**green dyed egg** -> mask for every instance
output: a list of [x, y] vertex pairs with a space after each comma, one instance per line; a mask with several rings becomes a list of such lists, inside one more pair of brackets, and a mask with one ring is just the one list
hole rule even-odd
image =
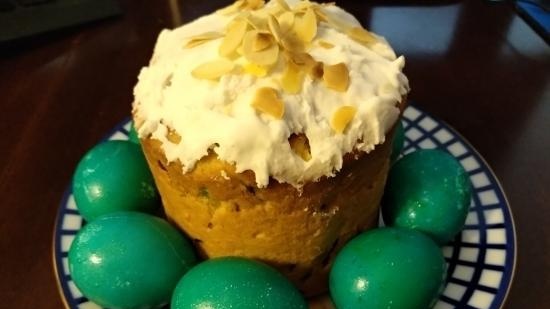
[[337, 308], [342, 309], [420, 309], [431, 308], [436, 300], [443, 286], [446, 272], [445, 261], [440, 249], [430, 238], [419, 232], [398, 228], [380, 228], [363, 233], [353, 239], [338, 253], [331, 270], [329, 283], [331, 296]]
[[151, 212], [158, 208], [159, 198], [152, 175], [148, 167], [140, 146], [127, 141], [108, 141], [97, 145], [82, 158], [77, 167], [73, 177], [73, 192], [77, 206], [82, 215], [88, 222], [101, 215], [113, 212], [125, 210]]
[[133, 142], [139, 145], [140, 143], [140, 141], [136, 130], [134, 124], [133, 120], [131, 123], [131, 126], [128, 135], [129, 141]]
[[171, 305], [171, 309], [200, 309], [204, 308], [215, 309], [229, 308], [250, 309], [280, 309], [307, 308], [307, 304], [298, 290], [282, 275], [274, 269], [262, 263], [243, 258], [231, 257], [225, 257], [208, 260], [196, 266], [185, 275], [178, 284], [174, 292]]
[[405, 139], [405, 134], [403, 125], [401, 121], [398, 121], [395, 131], [393, 140], [391, 158], [391, 162], [393, 162], [398, 158], [402, 151]]
[[174, 228], [164, 220], [145, 214], [134, 212], [119, 212], [102, 216], [84, 226], [78, 233], [71, 246], [69, 253], [69, 266], [72, 279], [85, 296], [101, 306], [113, 309], [140, 308], [154, 308], [169, 302], [173, 291], [180, 278], [196, 263], [196, 256], [190, 243]]
[[382, 204], [382, 213], [386, 225], [409, 228], [424, 232], [441, 245], [447, 243], [463, 228], [469, 208], [472, 194], [471, 184], [467, 173], [456, 159], [449, 154], [439, 150], [419, 150], [404, 157], [394, 164], [390, 171]]

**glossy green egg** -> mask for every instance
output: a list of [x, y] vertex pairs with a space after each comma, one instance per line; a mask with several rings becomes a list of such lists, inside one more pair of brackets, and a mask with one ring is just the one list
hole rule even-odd
[[380, 228], [363, 233], [351, 240], [338, 254], [331, 270], [329, 283], [331, 296], [338, 309], [423, 309], [430, 308], [436, 300], [443, 286], [446, 270], [445, 261], [440, 249], [430, 238], [419, 232], [400, 228]]
[[69, 266], [72, 279], [85, 296], [99, 305], [113, 309], [142, 308], [153, 308], [169, 302], [174, 288], [180, 279], [196, 262], [195, 254], [191, 245], [176, 229], [162, 219], [138, 212], [119, 212], [102, 216], [84, 226], [78, 233], [71, 246], [69, 253]]
[[382, 205], [383, 217], [386, 225], [409, 228], [424, 232], [440, 244], [444, 244], [451, 240], [463, 227], [468, 212], [472, 194], [471, 184], [467, 173], [456, 159], [449, 154], [440, 150], [420, 150], [405, 156], [393, 165], [389, 174]]
[[391, 158], [391, 162], [394, 162], [399, 156], [400, 155], [404, 145], [405, 137], [404, 127], [403, 126], [402, 121], [398, 121], [395, 131], [393, 139], [392, 148]]
[[204, 308], [215, 309], [229, 308], [250, 309], [280, 309], [307, 308], [307, 304], [298, 290], [282, 275], [274, 269], [262, 263], [243, 258], [231, 257], [225, 257], [208, 260], [196, 266], [185, 275], [178, 284], [172, 298], [171, 309], [200, 309]]
[[137, 144], [140, 144], [140, 141], [136, 130], [134, 124], [133, 120], [131, 123], [130, 129], [128, 133], [128, 135], [129, 141], [133, 142]]
[[159, 198], [152, 175], [148, 167], [140, 146], [128, 141], [108, 141], [97, 145], [82, 158], [77, 167], [73, 177], [73, 192], [77, 206], [82, 215], [88, 222], [101, 215], [117, 211], [127, 210], [149, 212], [155, 211], [159, 204]]

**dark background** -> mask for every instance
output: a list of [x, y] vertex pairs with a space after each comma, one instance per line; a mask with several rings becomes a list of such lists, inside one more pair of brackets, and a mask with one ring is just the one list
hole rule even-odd
[[[0, 247], [0, 308], [62, 308], [52, 265], [52, 235], [58, 204], [80, 157], [122, 119], [129, 116], [133, 89], [140, 67], [148, 63], [156, 37], [162, 28], [170, 28], [209, 12], [230, 1], [151, 1], [121, 0], [122, 16], [2, 46], [0, 50]], [[337, 1], [340, 5], [355, 14], [365, 26], [387, 38], [399, 54], [404, 54], [407, 60], [406, 71], [412, 87], [410, 98], [419, 108], [452, 125], [482, 154], [501, 181], [512, 208], [518, 235], [518, 256], [516, 274], [506, 308], [547, 308], [550, 303], [550, 158], [550, 48], [514, 12], [511, 4], [482, 1], [424, 1], [419, 5], [409, 2]]]

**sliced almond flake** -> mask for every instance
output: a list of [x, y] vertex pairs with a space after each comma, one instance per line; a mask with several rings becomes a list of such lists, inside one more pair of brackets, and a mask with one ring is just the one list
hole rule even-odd
[[360, 27], [353, 27], [348, 30], [346, 34], [351, 38], [360, 43], [366, 44], [367, 45], [371, 45], [377, 42], [378, 41], [376, 37], [370, 32]]
[[242, 45], [240, 46], [236, 49], [237, 54], [241, 56], [244, 56], [244, 53]]
[[215, 39], [219, 38], [223, 36], [223, 33], [211, 31], [212, 32], [207, 32], [196, 35], [192, 37], [191, 36], [191, 40], [208, 40]]
[[283, 9], [286, 11], [290, 11], [292, 10], [285, 0], [276, 0], [277, 4]]
[[181, 136], [172, 129], [170, 128], [168, 131], [168, 133], [166, 135], [167, 140], [174, 144], [179, 144], [181, 141]]
[[303, 41], [302, 41], [294, 31], [291, 31], [282, 36], [280, 44], [285, 48], [283, 49], [285, 49], [291, 52], [302, 52], [305, 48]]
[[295, 21], [295, 15], [293, 12], [289, 11], [284, 13], [277, 18], [277, 20], [280, 26], [281, 32], [284, 34], [291, 30], [293, 28]]
[[256, 10], [261, 8], [265, 5], [265, 1], [263, 0], [245, 0], [245, 8], [253, 10]]
[[191, 37], [190, 39], [184, 46], [184, 48], [192, 48], [205, 43], [209, 41], [223, 37], [223, 34], [218, 32], [207, 32]]
[[300, 134], [292, 134], [288, 139], [291, 149], [305, 161], [309, 161], [311, 158], [311, 149], [309, 143], [309, 141], [306, 135], [302, 133], [298, 133]]
[[266, 7], [265, 11], [266, 11], [268, 15], [272, 15], [276, 17], [278, 17], [286, 11], [279, 6], [277, 5], [272, 5], [268, 7]]
[[238, 12], [240, 8], [242, 8], [245, 4], [245, 0], [237, 0], [232, 4], [228, 6], [223, 8], [216, 11], [218, 14], [225, 15], [229, 15], [233, 13]]
[[196, 47], [208, 42], [212, 40], [189, 40], [184, 46], [184, 48], [188, 49]]
[[324, 65], [323, 70], [323, 80], [325, 85], [329, 88], [341, 92], [346, 92], [349, 86], [349, 71], [347, 67], [344, 63], [340, 63], [333, 65]]
[[318, 42], [320, 46], [326, 49], [330, 49], [334, 47], [335, 45], [327, 41], [323, 40], [319, 40], [319, 42]]
[[289, 52], [285, 52], [285, 58], [290, 62], [297, 66], [303, 71], [309, 75], [313, 80], [321, 79], [323, 76], [323, 63], [315, 60], [310, 54], [302, 52], [294, 53]]
[[277, 19], [273, 15], [269, 15], [271, 16], [268, 16], [268, 26], [269, 30], [274, 37], [277, 42], [281, 43], [283, 36], [283, 34], [281, 30], [280, 25]]
[[247, 73], [258, 77], [262, 77], [266, 76], [269, 70], [267, 67], [258, 65], [251, 63], [246, 63], [243, 67], [245, 73]]
[[314, 65], [315, 61], [311, 55], [307, 53], [301, 52], [297, 53], [287, 52], [285, 55], [287, 59], [292, 61], [295, 64], [299, 66], [309, 66]]
[[270, 28], [268, 28], [268, 23], [267, 19], [262, 16], [258, 14], [250, 14], [246, 19], [249, 24], [255, 29], [259, 31], [266, 31]]
[[299, 37], [303, 42], [308, 43], [312, 41], [315, 37], [317, 33], [317, 19], [315, 14], [312, 9], [308, 8], [305, 13], [303, 17], [297, 17], [294, 24], [294, 29]]
[[216, 80], [225, 74], [229, 73], [234, 69], [235, 65], [234, 63], [226, 59], [220, 59], [204, 63], [195, 68], [191, 73], [193, 77], [200, 79], [205, 79]]
[[302, 89], [303, 84], [305, 76], [304, 72], [300, 68], [300, 67], [295, 64], [291, 61], [288, 61], [281, 80], [282, 87], [285, 92], [291, 94], [295, 94], [299, 93]]
[[356, 113], [356, 107], [352, 106], [341, 106], [334, 112], [331, 119], [330, 124], [333, 130], [338, 134], [342, 134], [346, 128], [353, 119]]
[[274, 44], [274, 40], [273, 36], [269, 33], [262, 33], [260, 32], [255, 38], [255, 40], [252, 47], [254, 52], [256, 52], [264, 50], [268, 48]]
[[241, 10], [236, 16], [234, 19], [244, 19], [249, 18], [247, 17], [251, 15], [251, 11], [247, 10]]
[[314, 80], [322, 79], [324, 74], [324, 63], [320, 62], [315, 62], [312, 66], [308, 68], [308, 75]]
[[304, 12], [308, 9], [316, 6], [312, 3], [308, 1], [301, 1], [294, 7], [294, 11], [297, 12], [303, 13]]
[[234, 53], [239, 46], [240, 46], [247, 29], [248, 24], [245, 20], [239, 19], [235, 19], [228, 27], [227, 32], [219, 48], [219, 54], [225, 57], [229, 56]]
[[279, 47], [277, 44], [273, 44], [269, 47], [263, 50], [259, 51], [254, 51], [254, 45], [257, 39], [257, 37], [260, 33], [256, 30], [251, 30], [246, 33], [243, 42], [243, 54], [246, 59], [250, 62], [259, 65], [270, 66], [277, 62], [279, 53]]
[[319, 6], [315, 6], [314, 5], [313, 10], [316, 15], [318, 20], [324, 22], [328, 22], [329, 19], [328, 16], [323, 9]]
[[279, 97], [279, 95], [276, 89], [268, 87], [262, 87], [257, 90], [254, 98], [251, 104], [255, 109], [261, 112], [272, 116], [277, 119], [281, 119], [284, 114], [284, 110], [285, 110], [283, 101]]

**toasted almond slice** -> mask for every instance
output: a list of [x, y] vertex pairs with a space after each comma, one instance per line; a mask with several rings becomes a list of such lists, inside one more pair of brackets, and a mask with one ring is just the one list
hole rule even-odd
[[266, 49], [274, 44], [274, 39], [272, 35], [268, 33], [262, 33], [260, 32], [255, 38], [255, 40], [252, 47], [253, 51], [256, 52], [261, 51]]
[[263, 0], [245, 0], [246, 5], [244, 6], [248, 9], [255, 10], [262, 8], [265, 4], [265, 1]]
[[300, 1], [294, 8], [294, 10], [295, 12], [304, 13], [306, 10], [315, 6], [312, 2], [306, 1]]
[[234, 63], [226, 59], [220, 59], [204, 63], [195, 68], [191, 73], [193, 77], [200, 79], [205, 79], [216, 80], [225, 74], [229, 73], [234, 69], [235, 65]]
[[217, 32], [211, 31], [213, 32], [207, 32], [196, 35], [191, 38], [191, 40], [208, 40], [215, 39], [219, 38], [223, 36], [223, 33]]
[[259, 65], [270, 66], [277, 62], [279, 53], [279, 47], [277, 44], [273, 44], [269, 47], [263, 50], [259, 51], [254, 51], [254, 45], [256, 41], [259, 34], [258, 30], [251, 30], [246, 33], [243, 42], [243, 54], [246, 59], [250, 62]]
[[191, 37], [190, 39], [184, 46], [184, 48], [192, 48], [205, 43], [211, 40], [217, 39], [223, 37], [223, 34], [218, 32], [207, 32]]
[[335, 45], [327, 41], [323, 40], [319, 40], [319, 42], [318, 42], [320, 46], [326, 49], [330, 49], [334, 47]]
[[315, 60], [310, 54], [301, 52], [293, 53], [289, 52], [285, 52], [285, 56], [287, 61], [291, 62], [297, 66], [303, 71], [307, 73], [313, 80], [321, 79], [323, 76], [323, 63]]
[[270, 115], [277, 119], [281, 119], [283, 117], [285, 108], [284, 107], [284, 103], [279, 97], [277, 90], [273, 88], [267, 87], [262, 87], [257, 90], [254, 98], [251, 104], [255, 109], [259, 111]]
[[308, 68], [308, 75], [314, 80], [322, 79], [324, 74], [324, 63], [320, 62], [315, 62], [313, 65]]
[[304, 72], [295, 64], [291, 61], [288, 61], [281, 80], [282, 87], [284, 91], [288, 93], [293, 94], [299, 93], [302, 89], [303, 84], [305, 76]]
[[267, 18], [265, 18], [259, 14], [249, 14], [246, 18], [247, 22], [255, 29], [259, 31], [265, 31], [269, 30]]
[[283, 9], [286, 11], [290, 11], [292, 10], [285, 0], [276, 0], [277, 4]]
[[311, 158], [311, 149], [309, 144], [309, 140], [305, 134], [301, 133], [297, 134], [292, 134], [288, 139], [291, 149], [305, 161], [309, 161]]
[[269, 15], [271, 16], [268, 16], [268, 26], [269, 30], [274, 37], [277, 42], [281, 43], [283, 36], [283, 34], [281, 30], [280, 25], [277, 19], [273, 15]]
[[323, 80], [325, 85], [329, 88], [341, 92], [346, 92], [349, 86], [349, 71], [347, 67], [344, 63], [340, 63], [333, 65], [324, 65], [323, 70]]
[[264, 66], [257, 65], [252, 63], [248, 63], [243, 66], [244, 72], [258, 77], [262, 77], [266, 76], [268, 72], [268, 68]]
[[272, 15], [278, 18], [281, 15], [286, 11], [279, 6], [271, 6], [267, 8], [266, 11], [269, 15]]
[[247, 19], [251, 14], [251, 12], [247, 10], [242, 10], [237, 14], [235, 18], [231, 19], [233, 20], [237, 20], [238, 19], [243, 20], [247, 20]]
[[298, 36], [294, 31], [290, 31], [281, 38], [281, 42], [280, 43], [283, 47], [285, 49], [288, 51], [293, 52], [302, 52], [305, 48], [304, 43]]
[[332, 118], [330, 122], [331, 128], [338, 134], [342, 134], [346, 128], [353, 119], [356, 113], [356, 107], [352, 106], [341, 106], [333, 113]]
[[328, 16], [322, 8], [321, 6], [313, 6], [313, 10], [316, 15], [318, 20], [324, 22], [328, 22]]
[[216, 11], [216, 13], [223, 15], [229, 15], [231, 14], [239, 11], [239, 9], [245, 5], [245, 1], [243, 0], [237, 0], [232, 4], [228, 6], [223, 8]]
[[251, 62], [259, 65], [268, 66], [268, 67], [273, 65], [277, 62], [279, 53], [279, 47], [277, 44], [273, 44], [273, 45], [266, 49], [261, 51], [250, 54], [247, 55], [245, 50], [245, 58], [246, 58]]
[[237, 54], [241, 56], [244, 56], [244, 53], [242, 45], [240, 46], [236, 49]]
[[293, 52], [289, 52], [285, 53], [286, 57], [290, 60], [295, 64], [299, 66], [309, 66], [314, 65], [315, 61], [311, 55], [307, 53], [301, 52], [291, 53]]
[[184, 46], [184, 48], [188, 49], [196, 47], [205, 43], [209, 42], [211, 40], [189, 40]]
[[308, 8], [305, 13], [303, 17], [299, 18], [296, 18], [294, 25], [294, 29], [299, 37], [303, 42], [308, 43], [313, 40], [317, 33], [317, 19], [315, 14], [311, 8]]
[[169, 128], [168, 132], [166, 135], [167, 140], [174, 144], [178, 144], [180, 143], [182, 138], [181, 137], [176, 131], [170, 128]]
[[347, 35], [354, 40], [364, 44], [369, 45], [373, 44], [377, 42], [377, 38], [370, 32], [360, 27], [354, 27], [352, 28], [351, 28], [347, 31]]
[[241, 19], [235, 19], [228, 27], [227, 32], [219, 48], [219, 54], [225, 57], [229, 56], [234, 53], [239, 46], [240, 46], [246, 31], [248, 25], [246, 21]]
[[280, 26], [281, 32], [284, 34], [291, 30], [293, 28], [295, 21], [295, 15], [292, 11], [288, 11], [279, 16], [277, 20]]

